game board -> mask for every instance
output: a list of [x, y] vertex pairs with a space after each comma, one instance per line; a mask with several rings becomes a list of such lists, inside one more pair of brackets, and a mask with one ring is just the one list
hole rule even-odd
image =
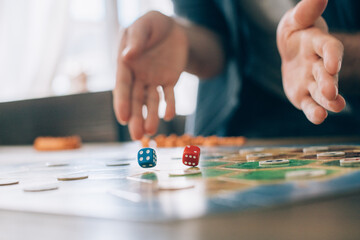
[[[181, 159], [183, 148], [157, 148], [158, 165], [151, 169], [141, 169], [135, 159], [138, 150], [141, 146], [137, 143], [113, 144], [85, 144], [81, 149], [56, 152], [37, 152], [31, 146], [13, 147], [0, 147], [0, 209], [31, 212], [139, 221], [163, 221], [194, 218], [225, 212], [239, 212], [251, 209], [257, 209], [342, 194], [360, 189], [360, 164], [340, 164], [340, 159], [360, 156], [360, 146], [330, 146], [325, 149], [307, 149], [305, 154], [302, 147], [251, 148], [227, 147], [202, 147], [199, 167], [190, 169], [182, 164]], [[60, 181], [60, 176], [74, 173], [79, 173], [87, 177], [70, 181]], [[333, 152], [331, 151], [343, 152], [345, 156], [316, 157], [319, 152]], [[260, 161], [284, 159], [286, 163], [273, 165], [261, 165]], [[45, 184], [54, 188], [47, 191], [25, 191], [28, 190], [40, 190]], [[194, 171], [193, 175], [177, 176], [185, 171]], [[1, 182], [5, 183], [10, 179], [14, 180], [14, 184], [1, 186]]]

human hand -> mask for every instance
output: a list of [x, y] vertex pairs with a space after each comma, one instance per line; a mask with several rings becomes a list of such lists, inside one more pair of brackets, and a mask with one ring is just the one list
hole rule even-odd
[[345, 100], [338, 92], [338, 74], [341, 68], [342, 58], [344, 49], [342, 43], [334, 37], [329, 34], [327, 25], [325, 21], [321, 16], [327, 5], [327, 0], [302, 0], [292, 9], [287, 12], [280, 21], [277, 31], [277, 43], [282, 61], [282, 72], [283, 86], [286, 94], [291, 103], [297, 108], [303, 111], [309, 121], [315, 124], [320, 124], [327, 118], [327, 111], [339, 112], [345, 108]]
[[[175, 20], [158, 12], [149, 12], [140, 18], [124, 31], [120, 43], [117, 67], [117, 76], [116, 85], [113, 91], [114, 110], [118, 121], [122, 124], [128, 124], [131, 137], [135, 140], [142, 138], [144, 134], [155, 134], [157, 130], [159, 121], [158, 111], [159, 101], [159, 97], [158, 86], [162, 87], [166, 103], [166, 110], [164, 119], [169, 120], [173, 118], [175, 114], [175, 108], [174, 87], [177, 82], [180, 75], [186, 66], [188, 54], [188, 43], [185, 31]], [[143, 106], [147, 106], [147, 115], [145, 120], [143, 114]]]

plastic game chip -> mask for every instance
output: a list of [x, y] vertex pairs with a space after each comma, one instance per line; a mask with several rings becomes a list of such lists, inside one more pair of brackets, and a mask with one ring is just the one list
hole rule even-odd
[[292, 171], [286, 172], [285, 177], [287, 179], [299, 179], [310, 178], [314, 178], [326, 175], [326, 170], [322, 169], [315, 169], [311, 170], [302, 170]]
[[340, 162], [340, 166], [347, 166], [356, 165], [360, 165], [360, 158], [344, 158], [346, 159], [341, 159]]
[[78, 180], [87, 179], [88, 177], [88, 173], [84, 172], [78, 172], [76, 173], [66, 174], [58, 177], [57, 179], [60, 181], [69, 181]]
[[56, 190], [60, 187], [58, 185], [54, 183], [55, 184], [43, 184], [28, 186], [23, 189], [26, 192], [40, 192], [47, 191]]
[[309, 147], [303, 148], [303, 152], [306, 153], [314, 153], [328, 151], [329, 149], [329, 147], [325, 146], [317, 146], [313, 147]]
[[186, 169], [188, 170], [182, 170], [170, 172], [169, 175], [170, 177], [181, 176], [185, 176], [194, 175], [201, 174], [201, 170], [198, 169], [194, 170]]
[[131, 164], [129, 163], [128, 163], [120, 161], [113, 160], [111, 161], [106, 162], [106, 166], [112, 167], [115, 166], [127, 166]]
[[317, 158], [328, 158], [337, 157], [341, 157], [345, 156], [345, 152], [337, 151], [339, 152], [327, 152], [317, 153]]
[[275, 149], [277, 150], [287, 152], [301, 151], [300, 150], [302, 151], [302, 149], [297, 147], [279, 147]]
[[19, 180], [15, 179], [0, 179], [0, 186], [6, 186], [19, 184]]
[[275, 160], [269, 160], [261, 161], [259, 162], [259, 166], [277, 165], [286, 164], [290, 163], [289, 162], [289, 160], [287, 159], [277, 159]]
[[46, 165], [48, 167], [61, 167], [70, 165], [71, 164], [67, 161], [56, 161], [52, 162], [47, 162]]

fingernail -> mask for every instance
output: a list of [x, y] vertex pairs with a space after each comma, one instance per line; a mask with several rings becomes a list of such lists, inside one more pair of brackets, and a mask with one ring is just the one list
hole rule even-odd
[[126, 47], [122, 52], [122, 56], [124, 57], [129, 53], [130, 49], [130, 47]]
[[335, 86], [335, 91], [336, 89], [335, 95], [335, 99], [338, 95], [338, 88], [339, 87]]
[[342, 61], [340, 59], [338, 63], [338, 68], [337, 72], [340, 72], [342, 64]]
[[128, 124], [126, 123], [128, 122], [119, 120], [119, 122], [122, 126], [126, 126]]

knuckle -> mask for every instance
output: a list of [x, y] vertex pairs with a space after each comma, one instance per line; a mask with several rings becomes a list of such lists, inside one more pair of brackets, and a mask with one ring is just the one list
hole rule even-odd
[[154, 10], [152, 10], [150, 11], [144, 15], [147, 16], [160, 16], [164, 14], [162, 14], [158, 11]]
[[157, 94], [152, 94], [147, 97], [148, 102], [157, 103], [159, 102], [159, 95]]
[[344, 49], [344, 47], [342, 43], [342, 42], [337, 39], [333, 37], [330, 37], [328, 41], [327, 40], [324, 46], [324, 49], [329, 50], [331, 48], [335, 48], [340, 50], [341, 51], [345, 50]]
[[146, 82], [148, 80], [149, 76], [148, 72], [146, 71], [137, 71], [136, 74], [136, 79], [142, 82]]
[[323, 66], [322, 66], [323, 64], [321, 60], [317, 61], [313, 64], [312, 70], [312, 74], [315, 79], [315, 80], [319, 81], [317, 80], [320, 80], [321, 75], [320, 77], [321, 70]]

